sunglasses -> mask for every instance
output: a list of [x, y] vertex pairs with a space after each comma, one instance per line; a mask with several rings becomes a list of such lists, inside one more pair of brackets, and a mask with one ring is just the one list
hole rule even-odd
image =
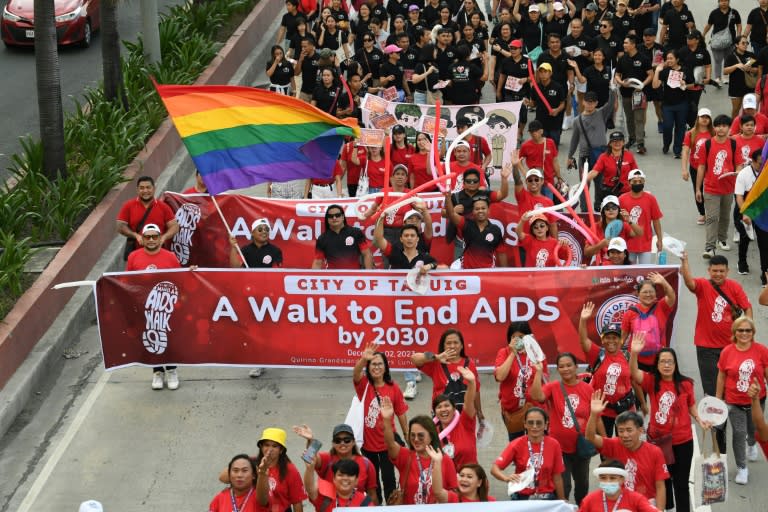
[[354, 442], [354, 438], [350, 437], [344, 437], [342, 438], [334, 438], [333, 441], [334, 444], [349, 444], [353, 442]]
[[363, 42], [372, 42], [373, 40], [374, 39], [368, 38], [363, 38]]
[[270, 230], [265, 226], [260, 226], [256, 228], [255, 227], [255, 231], [260, 232], [267, 232]]
[[328, 213], [327, 216], [327, 218], [341, 218], [345, 215], [342, 213]]
[[156, 240], [160, 238], [160, 235], [144, 235], [143, 238], [149, 240]]
[[422, 440], [426, 439], [426, 433], [422, 432], [418, 432], [420, 433], [410, 433], [408, 438]]
[[526, 179], [526, 182], [537, 182], [541, 181], [540, 178], [535, 177], [531, 177]]
[[736, 329], [736, 332], [739, 333], [751, 333], [754, 331], [751, 329]]
[[479, 179], [466, 179], [465, 178], [464, 183], [471, 184], [475, 184], [479, 183]]
[[606, 24], [602, 24], [601, 23], [600, 28], [607, 28], [610, 26]]
[[604, 210], [617, 210], [620, 208], [616, 205], [612, 204], [609, 204], [604, 207]]

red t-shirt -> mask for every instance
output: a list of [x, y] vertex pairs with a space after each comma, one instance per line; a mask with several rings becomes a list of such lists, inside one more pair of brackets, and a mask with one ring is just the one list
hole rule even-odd
[[[405, 214], [412, 210], [411, 204], [406, 204], [393, 211], [392, 211], [384, 215], [384, 227], [399, 228], [404, 225], [404, 218]], [[374, 205], [379, 206], [383, 203], [384, 196], [375, 198]], [[410, 189], [406, 189], [402, 192], [408, 192]], [[390, 197], [388, 201], [393, 200]]]
[[[734, 157], [732, 149], [731, 140], [729, 139], [722, 143], [718, 142], [714, 137], [710, 141], [710, 148], [707, 153], [706, 147], [702, 148], [701, 153], [702, 157], [699, 162], [699, 165], [705, 165], [706, 172], [704, 177], [703, 186], [703, 191], [709, 194], [723, 195], [728, 194], [733, 194], [735, 183], [735, 174], [726, 174], [735, 172], [734, 163], [740, 160]], [[721, 176], [725, 176], [724, 178], [720, 179]]]
[[766, 396], [766, 390], [763, 382], [766, 368], [768, 367], [768, 348], [757, 342], [753, 342], [746, 351], [739, 350], [735, 344], [728, 345], [722, 350], [718, 363], [718, 370], [725, 374], [725, 388], [724, 400], [727, 404], [740, 405], [751, 405], [751, 399], [746, 392], [755, 377], [759, 380], [761, 389], [760, 394], [761, 399]]
[[[470, 146], [470, 156], [469, 161], [475, 166], [481, 167], [484, 159], [491, 152], [490, 147], [487, 141], [484, 137], [479, 137], [475, 135], [470, 135], [465, 140]], [[452, 167], [455, 160], [456, 160], [454, 151], [451, 156]]]
[[[354, 384], [357, 396], [363, 403], [365, 413], [364, 430], [364, 442], [363, 447], [367, 450], [373, 452], [382, 452], [387, 450], [387, 446], [384, 440], [380, 412], [380, 404], [377, 397], [390, 397], [395, 412], [395, 416], [399, 417], [407, 412], [408, 407], [404, 400], [402, 392], [395, 381], [390, 385], [386, 384], [380, 387], [374, 387], [364, 375], [358, 383]], [[393, 416], [391, 423], [393, 431], [395, 431], [395, 419]]]
[[[118, 214], [117, 220], [125, 222], [128, 224], [131, 230], [135, 231], [138, 225], [145, 213], [146, 209], [143, 203], [136, 197], [125, 202], [122, 206]], [[150, 224], [156, 224], [160, 229], [162, 235], [167, 229], [167, 223], [175, 219], [174, 213], [167, 204], [156, 199], [153, 199], [152, 208], [144, 222], [143, 226]]]
[[[377, 477], [375, 469], [370, 461], [366, 458], [360, 455], [352, 455], [359, 468], [357, 489], [363, 493], [370, 489], [376, 488], [377, 484]], [[333, 482], [333, 472], [332, 467], [334, 463], [340, 459], [337, 455], [333, 455], [328, 452], [320, 452], [318, 455], [321, 463], [320, 468], [315, 470], [319, 477], [330, 482]]]
[[[547, 383], [542, 387], [550, 415], [549, 434], [559, 442], [564, 453], [572, 454], [576, 452], [578, 434], [570, 411], [565, 402], [560, 381]], [[579, 425], [580, 433], [585, 434], [586, 426], [590, 413], [590, 405], [593, 388], [582, 380], [574, 386], [565, 385], [565, 389]]]
[[673, 381], [666, 381], [662, 379], [659, 384], [659, 390], [655, 392], [655, 380], [653, 375], [645, 372], [641, 388], [648, 394], [648, 402], [650, 409], [650, 421], [647, 432], [655, 439], [665, 435], [672, 434], [672, 439], [674, 446], [692, 440], [691, 418], [689, 411], [690, 407], [696, 404], [692, 381], [687, 380], [680, 382], [678, 392]]
[[369, 188], [384, 188], [385, 170], [385, 163], [383, 158], [377, 162], [371, 159], [367, 159], [367, 173], [369, 180]]
[[125, 271], [152, 270], [182, 268], [175, 254], [165, 249], [161, 248], [157, 253], [151, 254], [147, 252], [144, 248], [139, 248], [129, 254]]
[[[420, 367], [420, 371], [429, 377], [433, 383], [433, 387], [431, 400], [444, 392], [448, 383], [448, 380], [443, 370], [442, 365], [439, 361], [429, 361]], [[453, 380], [457, 380], [461, 377], [457, 370], [458, 366], [464, 366], [464, 357], [457, 362], [452, 362], [446, 363], [448, 372]], [[475, 363], [470, 357], [467, 368], [476, 376], [477, 390], [478, 394], [480, 391], [480, 381]], [[468, 383], [462, 379], [465, 385]]]
[[[630, 512], [658, 512], [658, 509], [652, 505], [646, 497], [639, 493], [624, 488], [621, 494], [620, 510]], [[577, 512], [603, 512], [606, 508], [603, 503], [603, 490], [595, 490], [588, 494], [582, 501]], [[611, 511], [620, 507], [616, 507], [617, 500], [606, 499], [607, 510]]]
[[[518, 358], [514, 358], [507, 377], [499, 385], [499, 398], [502, 409], [509, 412], [513, 412], [518, 410], [524, 405], [535, 375], [535, 371], [534, 367], [530, 362], [526, 353], [521, 353]], [[508, 346], [503, 346], [497, 353], [494, 365], [496, 370], [505, 362], [511, 351]]]
[[[400, 483], [404, 496], [403, 505], [424, 504], [436, 503], [432, 490], [432, 460], [427, 456], [421, 457], [406, 447], [401, 447], [396, 458], [390, 459], [397, 468], [401, 478], [408, 477], [404, 485]], [[441, 466], [444, 490], [456, 489], [458, 485], [457, 473], [453, 461], [448, 457], [443, 457]]]
[[485, 175], [479, 164], [476, 164], [471, 161], [463, 165], [456, 161], [455, 162], [452, 157], [451, 166], [451, 173], [458, 172], [461, 176], [467, 169], [475, 169], [479, 171], [480, 177], [480, 187], [488, 189], [488, 184], [486, 180]]
[[[347, 183], [350, 185], [358, 185], [361, 170], [365, 168], [367, 159], [367, 152], [365, 147], [355, 147], [355, 142], [349, 142], [344, 145], [341, 155], [341, 159], [346, 162], [347, 170]], [[359, 165], [354, 164], [351, 159], [351, 155], [355, 150], [357, 153], [357, 157], [360, 163]]]
[[476, 436], [476, 418], [470, 416], [463, 410], [461, 411], [459, 421], [449, 435], [443, 440], [442, 445], [452, 444], [454, 448], [454, 456], [452, 457], [456, 468], [460, 467], [465, 464], [474, 463], [478, 463]]
[[653, 236], [652, 222], [656, 220], [660, 220], [663, 216], [655, 196], [647, 192], [642, 192], [640, 197], [634, 197], [628, 192], [619, 197], [620, 208], [629, 211], [630, 223], [637, 223], [644, 230], [641, 236], [630, 237], [625, 239], [628, 251], [636, 253], [650, 252]]
[[[622, 230], [618, 236], [627, 241], [632, 237], [632, 232], [630, 227], [628, 223], [622, 221], [623, 225]], [[597, 222], [594, 229], [598, 241], [602, 241], [605, 237], [604, 230], [602, 226], [602, 222]], [[607, 254], [608, 251], [606, 247], [601, 250], [600, 255], [604, 265], [611, 265], [611, 262], [605, 263], [608, 257]]]
[[[592, 170], [596, 171], [603, 175], [603, 184], [607, 187], [612, 187], [617, 173], [618, 158], [607, 152], [600, 155]], [[633, 155], [630, 151], [624, 150], [618, 179], [622, 185], [622, 192], [626, 192], [629, 190], [628, 175], [630, 171], [639, 168]]]
[[421, 153], [414, 153], [408, 157], [408, 165], [409, 171], [414, 177], [414, 184], [416, 188], [434, 179], [428, 168], [428, 162], [429, 154]]
[[649, 499], [654, 499], [656, 495], [656, 481], [665, 480], [670, 477], [666, 465], [663, 453], [659, 447], [647, 442], [642, 442], [638, 450], [630, 451], [624, 446], [618, 438], [602, 438], [602, 447], [599, 451], [605, 458], [613, 458], [623, 463], [628, 474], [625, 484], [626, 488], [636, 491]]
[[[755, 135], [759, 135], [768, 133], [768, 117], [762, 112], [756, 112], [754, 116], [755, 118]], [[736, 116], [733, 120], [730, 130], [729, 135], [735, 135], [740, 133], [741, 129], [741, 116]], [[761, 101], [761, 102], [761, 109], [766, 103]]]
[[391, 151], [391, 165], [393, 169], [395, 165], [401, 164], [407, 167], [409, 162], [409, 156], [414, 153], [414, 149], [412, 146], [408, 145], [402, 148], [396, 148], [393, 144]]
[[[697, 299], [697, 318], [694, 339], [695, 346], [710, 348], [723, 348], [732, 344], [732, 338], [731, 328], [733, 319], [731, 315], [731, 309], [726, 301], [714, 288], [707, 278], [694, 278], [695, 288], [694, 293]], [[735, 281], [727, 279], [720, 288], [734, 304], [745, 310], [751, 308], [751, 304], [740, 284]]]
[[543, 267], [555, 267], [559, 265], [557, 254], [557, 249], [559, 244], [559, 240], [548, 236], [545, 240], [540, 240], [529, 234], [519, 241], [519, 246], [526, 250], [525, 267], [545, 268]]
[[[562, 452], [559, 442], [551, 436], [543, 436], [543, 442], [535, 443], [530, 443], [530, 454], [528, 436], [523, 436], [511, 441], [495, 461], [496, 466], [503, 470], [512, 463], [516, 464], [514, 469], [517, 474], [521, 473], [528, 467], [531, 453], [533, 454], [533, 467], [537, 469], [537, 474], [530, 487], [521, 490], [518, 494], [525, 495], [551, 493], [555, 491], [553, 475], [562, 474], [565, 469], [562, 456]], [[538, 485], [534, 484], [537, 480]]]
[[737, 155], [736, 161], [739, 166], [743, 164], [748, 165], [751, 161], [751, 154], [757, 150], [762, 150], [765, 142], [761, 137], [754, 135], [748, 139], [745, 138], [741, 135], [737, 135], [732, 138], [736, 141]]
[[[519, 192], [515, 190], [515, 197], [518, 207], [518, 213], [521, 219], [524, 213], [541, 208], [547, 207], [553, 205], [553, 201], [544, 195], [534, 195], [525, 188], [523, 187]], [[557, 218], [549, 214], [545, 214], [550, 224], [556, 222]]]
[[[481, 502], [478, 500], [471, 500], [467, 498], [460, 496], [457, 492], [453, 491], [447, 491], [448, 499], [447, 503], [454, 503], [477, 502]], [[496, 500], [493, 496], [487, 496], [487, 502], [495, 502]]]
[[700, 132], [696, 134], [695, 143], [691, 144], [691, 132], [687, 131], [684, 138], [683, 146], [691, 149], [689, 155], [689, 166], [696, 168], [698, 168], [705, 141], [711, 137], [710, 132]]
[[206, 192], [200, 192], [193, 186], [191, 187], [186, 189], [181, 192], [183, 194], [189, 194], [208, 193]]
[[[624, 397], [632, 390], [630, 373], [628, 361], [623, 352], [619, 351], [613, 354], [605, 353], [605, 357], [597, 370], [592, 376], [590, 383], [594, 390], [602, 389], [606, 402], [615, 403]], [[587, 356], [587, 360], [590, 365], [597, 361], [600, 351], [600, 346], [592, 342], [590, 350]], [[603, 413], [604, 416], [611, 417], [617, 417], [616, 411], [611, 408], [606, 408]]]
[[[666, 335], [666, 326], [667, 320], [672, 311], [665, 298], [663, 298], [657, 301], [657, 305], [654, 310], [653, 314], [657, 319], [660, 331], [660, 335], [661, 347], [668, 347], [669, 345]], [[633, 333], [632, 324], [639, 315], [634, 311], [627, 309], [622, 318], [622, 333]], [[655, 362], [655, 354], [646, 356], [639, 355], [638, 361], [643, 364], [653, 365]], [[642, 304], [638, 303], [633, 306], [643, 314], [647, 314], [650, 308], [646, 308]]]
[[[235, 496], [235, 502], [238, 511], [247, 512], [271, 512], [270, 506], [261, 506], [256, 497], [255, 487], [250, 495], [247, 493], [240, 496]], [[209, 506], [209, 512], [232, 512], [232, 501], [230, 489], [225, 489], [214, 497]]]
[[[318, 493], [317, 497], [313, 500], [310, 501], [317, 511], [324, 510], [327, 512], [334, 510], [338, 507], [361, 507], [363, 506], [370, 507], [375, 505], [369, 500], [368, 505], [362, 505], [362, 503], [367, 497], [366, 492], [354, 492], [349, 499], [345, 499], [335, 496], [327, 497]], [[322, 508], [327, 499], [328, 501], [327, 509]], [[332, 486], [332, 481], [329, 481], [330, 485]]]
[[302, 502], [308, 498], [304, 488], [302, 477], [297, 469], [292, 463], [288, 463], [287, 472], [285, 479], [280, 478], [279, 468], [275, 466], [269, 468], [269, 501], [271, 510], [276, 510], [283, 511], [293, 504]]
[[528, 169], [534, 168], [543, 169], [544, 177], [545, 182], [553, 184], [555, 175], [554, 162], [558, 155], [558, 150], [553, 140], [546, 137], [543, 143], [537, 143], [531, 139], [526, 140], [521, 146], [519, 150], [519, 158], [524, 161]]

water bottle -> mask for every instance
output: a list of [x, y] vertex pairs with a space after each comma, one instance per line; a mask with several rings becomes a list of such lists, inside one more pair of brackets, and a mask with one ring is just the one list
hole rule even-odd
[[667, 255], [666, 251], [661, 251], [658, 256], [658, 265], [666, 265], [667, 263]]

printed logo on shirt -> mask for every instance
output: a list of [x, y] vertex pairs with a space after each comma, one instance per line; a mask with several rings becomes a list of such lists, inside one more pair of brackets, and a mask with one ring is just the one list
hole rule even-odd
[[174, 236], [171, 243], [171, 251], [175, 254], [181, 265], [185, 265], [189, 263], [192, 244], [192, 238], [195, 232], [197, 224], [200, 220], [202, 216], [201, 209], [197, 204], [185, 203], [176, 211], [175, 216], [179, 226], [179, 230]]
[[536, 255], [535, 266], [540, 268], [546, 266], [546, 263], [549, 257], [549, 251], [545, 249], [540, 249]]
[[755, 362], [751, 359], [745, 359], [739, 367], [739, 378], [736, 384], [736, 389], [740, 392], [745, 392], [748, 390], [750, 383], [752, 374], [755, 368]]
[[352, 236], [348, 236], [345, 240], [345, 245], [348, 246], [352, 246], [354, 243], [354, 239]]
[[494, 240], [494, 235], [490, 233], [489, 233], [485, 236], [485, 240], [490, 243], [492, 243]]
[[617, 389], [617, 384], [618, 380], [621, 375], [622, 371], [621, 365], [617, 362], [612, 362], [608, 367], [606, 373], [606, 381], [603, 387], [604, 394], [612, 396], [616, 393]]
[[380, 407], [377, 399], [375, 398], [371, 400], [365, 420], [365, 425], [369, 428], [375, 428], [377, 423], [380, 412]]
[[727, 301], [722, 297], [718, 295], [715, 300], [714, 304], [714, 308], [712, 313], [711, 318], [714, 323], [720, 323], [723, 319], [723, 313], [727, 305]]
[[266, 255], [263, 259], [263, 263], [267, 265], [268, 265], [272, 262], [272, 258], [270, 255]]
[[[569, 429], [574, 427], [573, 414], [572, 416], [568, 410], [567, 412], [567, 405], [564, 404], [566, 410], [566, 414], [563, 414], [561, 421], [563, 427]], [[566, 397], [570, 403], [571, 407], [575, 412], [579, 405], [580, 401], [580, 397], [575, 394], [570, 394]]]
[[724, 164], [728, 155], [727, 151], [723, 149], [718, 151], [715, 157], [714, 164], [712, 168], [712, 171], [715, 176], [720, 176], [723, 172], [724, 168]]
[[168, 344], [168, 334], [171, 330], [170, 322], [179, 294], [177, 286], [169, 281], [162, 281], [154, 286], [147, 297], [144, 310], [145, 320], [145, 329], [142, 335], [142, 342], [146, 350], [153, 354], [164, 354]]
[[630, 223], [632, 223], [637, 224], [639, 220], [642, 215], [642, 209], [638, 204], [631, 209], [629, 216], [630, 216]]
[[637, 471], [638, 468], [637, 463], [634, 459], [631, 458], [626, 461], [625, 468], [628, 474], [625, 484], [625, 486], [631, 490], [635, 490], [635, 486]]
[[658, 398], [658, 409], [654, 415], [656, 422], [660, 425], [666, 424], [672, 407], [676, 399], [676, 395], [670, 391], [666, 391]]

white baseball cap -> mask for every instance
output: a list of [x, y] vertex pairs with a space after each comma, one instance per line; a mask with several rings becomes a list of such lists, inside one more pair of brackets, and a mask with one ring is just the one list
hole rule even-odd
[[265, 218], [261, 218], [254, 221], [251, 226], [251, 231], [254, 231], [257, 227], [261, 226], [265, 226], [269, 229], [271, 228], [270, 225], [269, 221]]
[[641, 178], [644, 180], [646, 179], [646, 175], [644, 173], [641, 169], [634, 169], [629, 172], [628, 176], [628, 180], [631, 180], [635, 178]]
[[143, 227], [141, 234], [143, 235], [146, 234], [151, 231], [155, 231], [159, 234], [162, 232], [157, 224], [148, 224]]
[[711, 118], [712, 117], [711, 110], [707, 108], [701, 108], [698, 110], [697, 117], [707, 116]]
[[410, 218], [414, 216], [418, 216], [420, 219], [424, 219], [423, 218], [420, 212], [412, 209], [406, 213], [405, 214], [403, 218], [404, 222], [408, 220]]
[[529, 14], [531, 12], [540, 12], [540, 9], [538, 5], [539, 4], [533, 3], [529, 5], [528, 10]]
[[743, 99], [743, 109], [753, 108], [757, 108], [757, 99], [755, 94], [750, 93], [750, 94], [745, 95]]
[[626, 251], [627, 247], [626, 243], [624, 239], [620, 237], [615, 238], [611, 239], [608, 246], [607, 251], [615, 250], [621, 252]]
[[543, 175], [541, 171], [541, 170], [534, 168], [530, 169], [526, 172], [526, 179], [532, 176], [536, 176], [543, 179]]
[[470, 144], [465, 140], [462, 140], [456, 143], [455, 149], [459, 148], [460, 147], [465, 147], [468, 149], [470, 148]]
[[101, 503], [97, 501], [93, 500], [87, 500], [89, 501], [82, 502], [79, 508], [79, 512], [103, 512], [103, 507]]
[[563, 3], [559, 2], [554, 2], [553, 5], [553, 9], [556, 11], [564, 10], [564, 6]]
[[617, 206], [619, 206], [620, 205], [618, 197], [614, 195], [609, 195], [605, 197], [604, 197], [601, 203], [601, 205], [600, 210], [604, 209], [608, 204], [613, 204]]

